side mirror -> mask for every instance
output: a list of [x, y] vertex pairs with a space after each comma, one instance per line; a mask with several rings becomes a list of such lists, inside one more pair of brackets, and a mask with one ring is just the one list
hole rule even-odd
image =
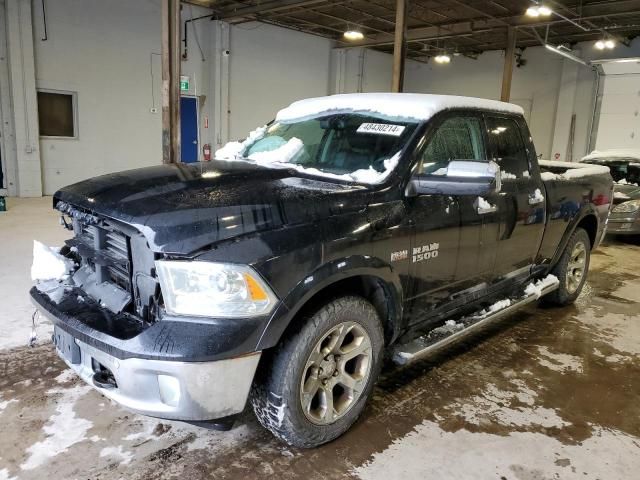
[[453, 195], [481, 195], [501, 191], [501, 176], [499, 166], [494, 162], [481, 162], [454, 160], [449, 163], [445, 172], [441, 174], [417, 174], [413, 176], [406, 188], [406, 195], [410, 197], [420, 195], [434, 194]]

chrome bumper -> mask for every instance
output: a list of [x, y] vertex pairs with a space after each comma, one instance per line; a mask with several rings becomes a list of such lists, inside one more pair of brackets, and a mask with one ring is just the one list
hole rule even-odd
[[640, 234], [640, 221], [637, 217], [621, 218], [618, 218], [611, 219], [610, 217], [607, 230], [607, 234], [613, 234], [617, 235], [626, 234]]
[[[182, 362], [131, 358], [122, 360], [113, 357], [74, 338], [75, 344], [80, 348], [80, 361], [74, 364], [56, 348], [59, 357], [86, 382], [102, 394], [134, 412], [164, 419], [194, 421], [212, 420], [240, 413], [244, 408], [252, 381], [262, 352], [230, 359], [208, 362]], [[115, 380], [116, 386], [109, 388], [103, 388], [94, 384], [93, 379], [97, 363], [111, 372]]]

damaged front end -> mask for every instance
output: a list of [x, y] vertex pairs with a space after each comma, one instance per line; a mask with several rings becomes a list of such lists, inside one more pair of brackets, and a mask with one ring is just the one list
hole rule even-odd
[[37, 282], [30, 293], [36, 309], [54, 323], [53, 341], [59, 356], [84, 380], [106, 396], [135, 412], [162, 418], [190, 421], [205, 421], [228, 417], [239, 413], [244, 407], [261, 352], [254, 350], [265, 318], [256, 318], [246, 322], [215, 322], [200, 318], [179, 318], [168, 314], [162, 306], [161, 291], [155, 269], [155, 256], [142, 233], [123, 222], [86, 212], [59, 201], [55, 207], [62, 212], [62, 224], [75, 233], [58, 252], [36, 242], [32, 275]]
[[124, 223], [109, 219], [102, 218], [75, 208], [64, 202], [58, 201], [55, 207], [62, 213], [61, 224], [74, 232], [74, 237], [66, 241], [66, 245], [60, 250], [60, 254], [74, 262], [74, 267], [65, 278], [60, 279], [56, 284], [50, 281], [36, 283], [36, 288], [58, 303], [65, 293], [79, 291], [76, 300], [83, 303], [86, 296], [115, 315], [123, 313], [133, 315], [142, 322], [150, 322], [156, 320], [158, 299], [160, 293], [154, 270], [154, 254], [148, 247], [146, 239], [141, 233]]

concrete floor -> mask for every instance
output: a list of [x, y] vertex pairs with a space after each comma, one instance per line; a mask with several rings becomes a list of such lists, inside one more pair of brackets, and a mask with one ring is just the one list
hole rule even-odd
[[[577, 305], [561, 309], [528, 308], [478, 336], [473, 343], [458, 346], [437, 357], [402, 370], [386, 369], [365, 416], [345, 437], [318, 449], [304, 451], [286, 447], [264, 431], [247, 411], [234, 430], [224, 433], [208, 431], [175, 422], [162, 422], [125, 412], [69, 374], [48, 345], [0, 350], [0, 479], [117, 479], [213, 478], [246, 479], [267, 477], [321, 479], [349, 477], [367, 479], [423, 478], [450, 479], [637, 479], [640, 463], [640, 246], [612, 241], [594, 253], [589, 281]], [[48, 199], [11, 202], [9, 214], [0, 214], [1, 267], [0, 288], [13, 310], [1, 309], [0, 332], [11, 340], [1, 345], [14, 346], [17, 338], [28, 337], [30, 309], [26, 299], [31, 238], [51, 241], [65, 237], [48, 211]], [[42, 338], [48, 326], [41, 325]]]

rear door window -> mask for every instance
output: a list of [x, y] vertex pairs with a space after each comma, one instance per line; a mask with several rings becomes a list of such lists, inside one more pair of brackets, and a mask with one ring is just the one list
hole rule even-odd
[[528, 154], [517, 123], [514, 119], [489, 116], [486, 119], [489, 142], [491, 150], [501, 170], [503, 179], [507, 180], [528, 177], [530, 173], [529, 169]]

